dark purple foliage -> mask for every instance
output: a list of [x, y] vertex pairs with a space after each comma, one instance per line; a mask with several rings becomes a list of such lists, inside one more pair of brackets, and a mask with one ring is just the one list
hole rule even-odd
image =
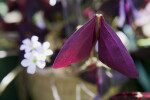
[[103, 63], [107, 65], [113, 69], [114, 69], [129, 77], [134, 78], [138, 77], [138, 73], [135, 66], [133, 61], [131, 57], [126, 49], [117, 35], [109, 26], [104, 20], [102, 16], [100, 24], [100, 28], [99, 45], [99, 58]]
[[97, 80], [97, 74], [98, 66], [97, 68], [96, 64], [92, 64], [91, 66], [88, 66], [87, 70], [86, 70], [80, 73], [82, 74], [78, 75], [84, 80], [90, 83], [95, 84], [96, 84]]
[[96, 16], [93, 18], [85, 24], [78, 30], [68, 39], [64, 45], [56, 58], [56, 59], [53, 65], [53, 68], [59, 68], [64, 67], [71, 64], [71, 63], [75, 63], [80, 61], [85, 58], [89, 56], [90, 53], [94, 43], [95, 39], [95, 33], [94, 35], [95, 31], [96, 21]]
[[[100, 20], [100, 27], [98, 27], [100, 31], [98, 39], [99, 47], [98, 55], [99, 53], [99, 58], [103, 63], [125, 75], [132, 78], [137, 78], [138, 76], [138, 72], [131, 57], [119, 38], [113, 30], [107, 24], [104, 20], [104, 19], [101, 15]], [[92, 19], [85, 24], [70, 37], [66, 42], [60, 51], [53, 65], [53, 68], [59, 68], [64, 67], [73, 63], [79, 62], [80, 61], [89, 56], [90, 52], [94, 45], [94, 42], [97, 41], [96, 38], [96, 32], [95, 30], [97, 29], [96, 24], [98, 23], [96, 19], [96, 17], [95, 15]]]
[[137, 17], [138, 19], [138, 12], [135, 6], [134, 5], [134, 4], [138, 4], [140, 3], [136, 1], [138, 0], [109, 0], [105, 2], [102, 4], [102, 5], [99, 10], [103, 12], [105, 14], [111, 16], [119, 16], [118, 25], [119, 28], [122, 28], [126, 23], [131, 25], [132, 27], [132, 20], [136, 19]]
[[149, 100], [150, 98], [150, 93], [146, 93], [142, 92], [144, 93], [140, 92], [137, 92], [133, 93], [126, 93], [118, 94], [110, 98], [109, 100]]

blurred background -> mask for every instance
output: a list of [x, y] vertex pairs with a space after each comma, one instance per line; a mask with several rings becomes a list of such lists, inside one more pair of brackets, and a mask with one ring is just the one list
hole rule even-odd
[[[150, 0], [0, 0], [0, 100], [110, 100], [124, 100], [124, 99], [112, 99], [114, 95], [122, 93], [139, 93], [147, 92], [149, 94], [142, 94], [145, 95], [150, 96], [149, 91], [150, 93]], [[83, 24], [91, 18], [95, 13], [102, 13], [106, 21], [115, 31], [122, 41], [133, 58], [136, 66], [139, 72], [139, 79], [131, 79], [109, 68], [105, 65], [100, 62], [89, 65], [89, 61], [90, 60], [86, 59], [78, 63], [72, 64], [67, 67], [56, 70], [52, 69], [52, 65], [59, 51], [67, 39], [76, 31], [78, 26]], [[50, 61], [46, 65], [45, 69], [37, 69], [35, 74], [31, 75], [26, 72], [26, 68], [23, 68], [20, 64], [20, 62], [23, 58], [24, 52], [20, 51], [19, 48], [22, 42], [25, 38], [29, 38], [34, 35], [39, 36], [39, 41], [42, 42], [46, 41], [50, 42], [50, 49], [53, 50], [53, 54], [50, 58]], [[95, 51], [95, 57], [92, 58], [97, 61], [97, 48]], [[144, 100], [150, 100], [150, 99], [141, 99]], [[129, 98], [125, 99], [126, 100], [129, 100]], [[120, 95], [123, 97], [125, 95]], [[128, 94], [126, 96], [128, 98]]]

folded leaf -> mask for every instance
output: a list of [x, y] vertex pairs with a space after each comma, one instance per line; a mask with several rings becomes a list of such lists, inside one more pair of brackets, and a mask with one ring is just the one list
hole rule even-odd
[[95, 39], [95, 34], [96, 36], [95, 32], [96, 20], [96, 16], [95, 16], [85, 24], [70, 37], [66, 42], [59, 53], [55, 60], [54, 65], [53, 63], [53, 68], [59, 68], [64, 67], [73, 63], [78, 62], [87, 57], [88, 57], [93, 46]]
[[101, 17], [100, 24], [100, 28], [99, 45], [99, 58], [103, 63], [107, 65], [113, 69], [114, 69], [127, 76], [133, 78], [137, 78], [138, 76], [138, 71], [137, 71], [133, 61], [131, 57], [126, 49], [119, 38], [116, 34], [111, 28], [112, 27], [108, 26], [106, 22], [105, 22], [103, 17]]

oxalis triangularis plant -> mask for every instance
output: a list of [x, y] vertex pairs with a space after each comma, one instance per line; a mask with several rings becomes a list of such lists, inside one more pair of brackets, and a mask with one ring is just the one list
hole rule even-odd
[[53, 65], [54, 70], [55, 69], [64, 67], [73, 63], [79, 62], [80, 61], [84, 59], [90, 55], [93, 56], [94, 49], [97, 41], [98, 41], [98, 50], [99, 60], [111, 68], [131, 78], [137, 78], [139, 74], [130, 55], [123, 44], [119, 38], [113, 30], [105, 21], [102, 15], [100, 14], [96, 14], [95, 16], [86, 23], [79, 29], [73, 34], [70, 37], [65, 43], [64, 45], [57, 56]]

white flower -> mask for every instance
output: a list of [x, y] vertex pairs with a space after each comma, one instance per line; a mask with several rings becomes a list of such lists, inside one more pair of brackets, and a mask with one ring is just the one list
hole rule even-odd
[[48, 42], [44, 42], [42, 45], [42, 46], [36, 48], [37, 52], [39, 53], [38, 56], [39, 56], [38, 59], [41, 60], [45, 61], [47, 56], [49, 56], [53, 54], [53, 51], [49, 49], [50, 45], [50, 43]]
[[28, 73], [33, 74], [35, 73], [36, 69], [36, 67], [43, 69], [44, 68], [46, 64], [45, 61], [38, 60], [37, 53], [38, 52], [33, 52], [35, 51], [27, 53], [23, 56], [26, 58], [21, 61], [21, 65], [24, 67], [28, 67], [27, 70]]
[[21, 42], [24, 43], [20, 46], [20, 50], [25, 50], [25, 52], [30, 52], [30, 51], [35, 49], [37, 47], [41, 46], [41, 44], [42, 43], [38, 42], [38, 37], [37, 36], [32, 36], [30, 41], [30, 39], [26, 39]]
[[57, 1], [58, 0], [49, 0], [49, 3], [51, 6], [55, 6]]
[[41, 11], [40, 11], [36, 13], [35, 16], [36, 23], [35, 23], [37, 27], [42, 28], [40, 29], [45, 29], [46, 27], [43, 16], [44, 16], [44, 13]]
[[30, 39], [27, 39], [23, 40], [23, 44], [20, 46], [20, 50], [25, 50], [25, 53], [24, 58], [26, 58], [21, 61], [21, 65], [24, 67], [27, 67], [27, 73], [32, 74], [34, 74], [36, 70], [37, 67], [41, 69], [43, 69], [46, 65], [46, 61], [45, 63], [47, 56], [49, 56], [53, 54], [53, 51], [49, 49], [50, 45], [50, 43], [49, 42], [45, 42], [42, 44], [38, 41], [38, 37], [36, 36], [32, 36], [30, 41]]

